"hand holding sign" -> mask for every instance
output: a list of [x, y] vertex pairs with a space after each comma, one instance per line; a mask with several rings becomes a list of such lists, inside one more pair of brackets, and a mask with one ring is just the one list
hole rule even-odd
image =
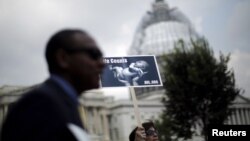
[[[129, 57], [108, 57], [104, 58], [104, 62], [106, 63], [106, 67], [101, 78], [101, 81], [102, 87], [126, 87], [126, 86], [130, 88], [130, 92], [133, 100], [134, 107], [136, 120], [139, 127], [142, 127], [141, 122], [137, 101], [133, 86], [134, 87], [157, 86], [162, 86], [162, 84], [158, 69], [155, 58], [154, 56], [133, 56]], [[140, 133], [138, 130], [138, 135], [140, 135], [137, 139], [136, 141], [141, 141], [145, 139], [143, 135], [145, 134], [139, 134]]]

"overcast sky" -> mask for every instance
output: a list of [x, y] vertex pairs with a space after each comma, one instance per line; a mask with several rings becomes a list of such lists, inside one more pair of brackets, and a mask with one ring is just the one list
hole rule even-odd
[[[81, 28], [87, 30], [97, 41], [106, 56], [116, 56], [125, 55], [131, 44], [136, 27], [144, 14], [151, 9], [151, 4], [156, 0], [0, 0], [0, 86], [5, 85], [18, 85], [27, 86], [43, 82], [48, 76], [47, 68], [44, 56], [44, 48], [49, 37], [57, 31], [63, 28]], [[186, 15], [193, 24], [197, 32], [206, 37], [217, 55], [220, 50], [223, 54], [231, 53], [231, 60], [229, 64], [229, 68], [234, 70], [236, 78], [236, 83], [238, 87], [245, 89], [245, 96], [250, 97], [250, 50], [249, 46], [250, 42], [250, 0], [166, 0], [170, 7], [176, 7]], [[115, 95], [117, 99], [128, 98], [127, 89], [121, 89], [116, 88], [112, 89], [104, 89], [106, 95]]]

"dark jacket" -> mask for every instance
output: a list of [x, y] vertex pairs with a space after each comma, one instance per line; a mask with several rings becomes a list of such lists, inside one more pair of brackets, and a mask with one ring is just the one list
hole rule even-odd
[[34, 89], [27, 93], [16, 103], [10, 109], [2, 128], [1, 141], [72, 141], [76, 140], [75, 138], [67, 126], [70, 123], [78, 126], [83, 128], [77, 108], [78, 105], [69, 97], [57, 83], [50, 79], [49, 79], [40, 86]]

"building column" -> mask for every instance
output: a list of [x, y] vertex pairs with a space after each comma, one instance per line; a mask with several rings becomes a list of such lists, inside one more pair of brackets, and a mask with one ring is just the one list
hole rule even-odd
[[101, 130], [100, 123], [100, 117], [97, 111], [97, 107], [93, 107], [94, 121], [94, 128], [95, 134], [100, 135], [101, 132], [99, 131]]
[[242, 123], [239, 111], [239, 108], [236, 108], [236, 111], [237, 123], [239, 125], [243, 124]]
[[245, 114], [248, 121], [248, 123], [246, 124], [250, 125], [250, 108], [246, 108], [245, 110]]
[[240, 114], [242, 121], [242, 125], [245, 125], [246, 123], [246, 119], [244, 115], [244, 109], [242, 107], [239, 112], [240, 112]]
[[245, 124], [249, 124], [249, 120], [247, 116], [247, 109], [245, 107], [243, 110], [243, 114], [245, 118]]
[[79, 113], [84, 127], [88, 132], [88, 124], [87, 126], [88, 121], [86, 111], [83, 105], [80, 105], [79, 108]]
[[3, 106], [0, 106], [0, 129], [2, 125], [3, 124], [4, 118]]
[[227, 119], [227, 120], [226, 124], [231, 125], [232, 123], [232, 114], [230, 114]]
[[7, 117], [6, 116], [8, 112], [8, 106], [10, 105], [5, 104], [3, 107], [3, 117]]
[[234, 108], [232, 108], [232, 125], [233, 125], [237, 124], [236, 117], [236, 113]]
[[90, 134], [94, 134], [94, 130], [93, 127], [94, 129], [93, 123], [93, 119], [94, 117], [92, 109], [94, 109], [92, 107], [88, 107], [86, 110], [86, 114], [88, 118], [86, 119], [88, 119], [87, 124], [88, 130]]
[[104, 108], [102, 112], [103, 122], [103, 127], [104, 141], [110, 141], [110, 139], [109, 134], [110, 136], [109, 130], [109, 126], [107, 116], [106, 111]]

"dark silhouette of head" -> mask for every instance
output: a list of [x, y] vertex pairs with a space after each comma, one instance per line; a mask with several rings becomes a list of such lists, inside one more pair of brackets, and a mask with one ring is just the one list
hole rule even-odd
[[51, 37], [47, 44], [45, 54], [48, 66], [49, 72], [52, 73], [56, 73], [61, 70], [60, 69], [57, 62], [56, 57], [56, 52], [60, 49], [64, 49], [70, 47], [73, 41], [72, 40], [74, 34], [79, 33], [77, 34], [82, 34], [87, 36], [87, 33], [84, 31], [76, 29], [67, 29], [58, 32]]
[[69, 82], [80, 93], [85, 90], [87, 90], [99, 87], [99, 76], [104, 66], [102, 55], [102, 53], [96, 43], [94, 39], [86, 32], [82, 30], [76, 29], [66, 29], [58, 32], [51, 37], [48, 42], [46, 48], [45, 54], [50, 74], [55, 74], [59, 75]]

